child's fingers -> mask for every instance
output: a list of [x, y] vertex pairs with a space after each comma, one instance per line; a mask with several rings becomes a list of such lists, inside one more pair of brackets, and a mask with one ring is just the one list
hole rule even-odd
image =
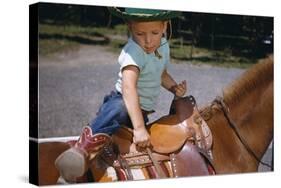
[[186, 90], [186, 80], [185, 80], [180, 83], [176, 85], [175, 90], [177, 96], [183, 96], [185, 94]]
[[181, 86], [179, 86], [176, 88], [176, 92], [180, 93], [184, 91], [184, 88]]
[[147, 141], [143, 141], [136, 144], [140, 147], [146, 147], [150, 146], [150, 141], [149, 140]]
[[185, 80], [181, 82], [180, 85], [182, 88], [186, 89], [187, 83], [186, 85], [186, 80]]
[[177, 85], [177, 89], [184, 90], [186, 89], [186, 83], [183, 82]]
[[182, 88], [178, 87], [176, 90], [176, 95], [179, 96], [183, 96], [185, 94], [185, 90]]
[[181, 85], [181, 87], [185, 92], [187, 88], [187, 84], [185, 79], [184, 81], [182, 81], [180, 85]]

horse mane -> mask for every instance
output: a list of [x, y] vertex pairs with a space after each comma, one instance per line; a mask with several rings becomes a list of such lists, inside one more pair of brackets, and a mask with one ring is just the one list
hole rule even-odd
[[270, 82], [273, 80], [273, 56], [271, 55], [266, 58], [261, 60], [243, 73], [239, 78], [234, 81], [230, 85], [223, 89], [223, 95], [224, 101], [228, 104], [234, 103], [241, 100], [246, 95], [251, 93], [257, 86], [261, 86], [261, 87], [265, 86]]

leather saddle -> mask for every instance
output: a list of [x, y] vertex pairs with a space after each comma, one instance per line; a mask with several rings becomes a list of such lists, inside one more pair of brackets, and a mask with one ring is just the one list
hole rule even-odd
[[151, 144], [151, 149], [145, 150], [139, 150], [133, 142], [133, 133], [131, 129], [123, 126], [112, 136], [113, 143], [113, 147], [104, 149], [102, 156], [111, 166], [126, 168], [130, 172], [129, 168], [140, 167], [154, 165], [162, 161], [170, 161], [174, 177], [196, 175], [206, 175], [210, 174], [206, 162], [211, 164], [211, 155], [212, 135], [210, 130], [206, 123], [200, 115], [197, 108], [195, 100], [193, 96], [189, 96], [172, 101], [170, 115], [165, 116], [147, 126], [147, 128], [150, 134]]
[[[150, 136], [153, 151], [164, 154], [171, 153], [176, 151], [182, 147], [186, 141], [194, 142], [200, 148], [204, 150], [209, 150], [212, 145], [212, 135], [210, 130], [203, 118], [201, 117], [197, 108], [195, 100], [193, 96], [190, 96], [173, 101], [171, 106], [170, 115], [165, 116], [161, 118], [147, 126]], [[135, 147], [131, 145], [133, 142], [133, 138], [132, 129], [122, 126], [112, 137], [113, 138], [113, 142], [117, 144], [121, 154], [125, 154], [129, 153], [133, 151]]]
[[183, 146], [183, 145], [187, 140], [192, 141], [200, 148], [206, 150], [210, 149], [212, 144], [212, 135], [210, 130], [206, 123], [200, 115], [197, 107], [196, 102], [193, 96], [190, 96], [176, 100], [173, 100], [171, 107], [170, 114], [161, 118], [155, 122], [150, 125], [148, 129], [150, 133], [151, 137], [151, 141], [154, 151], [161, 153], [169, 153], [174, 152]]

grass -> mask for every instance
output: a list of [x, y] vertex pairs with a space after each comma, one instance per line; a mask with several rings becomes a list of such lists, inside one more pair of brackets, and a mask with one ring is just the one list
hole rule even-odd
[[69, 51], [77, 50], [81, 44], [102, 45], [108, 45], [112, 47], [112, 51], [116, 52], [120, 48], [126, 43], [126, 37], [122, 40], [118, 39], [113, 39], [117, 36], [126, 36], [127, 34], [126, 27], [123, 25], [118, 25], [113, 29], [109, 28], [89, 27], [67, 26], [56, 25], [44, 24], [39, 24], [39, 51], [40, 55], [52, 55], [53, 53], [57, 53]]
[[79, 49], [79, 43], [65, 40], [57, 40], [54, 39], [50, 40], [40, 40], [39, 43], [39, 54], [42, 55], [52, 55], [53, 53], [67, 51], [74, 51], [78, 49]]
[[[81, 44], [100, 45], [104, 45], [109, 46], [110, 52], [119, 53], [127, 40], [127, 29], [125, 25], [118, 25], [113, 28], [91, 27], [67, 26], [44, 24], [39, 24], [39, 54], [41, 55], [50, 56], [55, 53], [74, 51], [78, 49]], [[233, 55], [232, 50], [226, 48], [221, 50], [211, 50], [203, 47], [193, 46], [185, 41], [185, 43], [179, 39], [171, 39], [170, 43], [171, 53], [171, 58], [175, 59], [177, 63], [190, 62], [194, 64], [208, 64], [216, 66], [246, 68], [257, 61], [255, 59], [247, 58]]]
[[181, 45], [177, 38], [170, 41], [171, 55], [171, 57], [179, 61], [174, 61], [176, 62], [186, 62], [198, 65], [205, 64], [207, 64], [215, 66], [230, 67], [247, 68], [252, 64], [256, 62], [256, 60], [239, 56], [235, 56], [233, 55], [231, 50], [227, 49], [221, 50], [212, 50], [205, 48], [193, 46], [191, 44], [187, 44]]

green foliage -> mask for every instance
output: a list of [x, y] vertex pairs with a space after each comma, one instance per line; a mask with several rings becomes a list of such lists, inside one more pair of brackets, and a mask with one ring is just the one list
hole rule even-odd
[[54, 39], [50, 40], [40, 40], [39, 43], [39, 54], [42, 55], [50, 55], [57, 52], [68, 51], [73, 51], [78, 49], [79, 47], [79, 43], [66, 40], [59, 40]]
[[65, 51], [74, 50], [78, 48], [80, 44], [99, 45], [108, 45], [112, 47], [112, 50], [116, 52], [123, 47], [127, 39], [126, 35], [127, 33], [125, 25], [116, 25], [117, 29], [113, 28], [97, 27], [86, 27], [70, 25], [64, 26], [60, 25], [46, 24], [39, 24], [39, 51], [40, 55], [45, 55], [57, 52]]

